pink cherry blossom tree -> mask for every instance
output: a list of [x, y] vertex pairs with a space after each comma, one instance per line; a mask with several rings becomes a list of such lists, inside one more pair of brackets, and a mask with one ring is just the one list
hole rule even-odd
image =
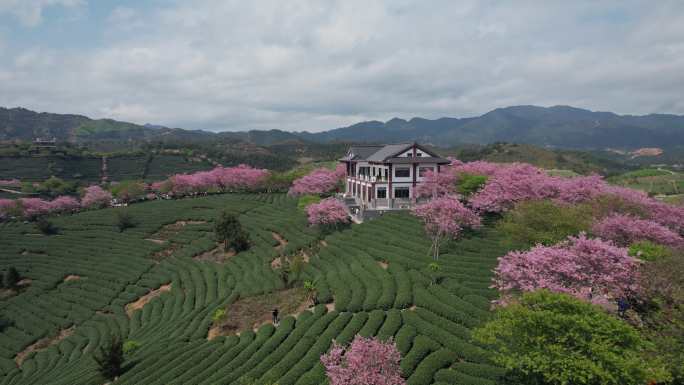
[[618, 214], [614, 214], [604, 218], [595, 224], [592, 229], [593, 233], [602, 238], [614, 241], [617, 245], [625, 247], [636, 241], [640, 241], [647, 240], [669, 246], [676, 247], [680, 247], [684, 245], [684, 240], [681, 236], [670, 229], [652, 220], [641, 219], [632, 215]]
[[112, 194], [107, 191], [96, 185], [92, 185], [84, 189], [84, 194], [81, 202], [81, 206], [85, 208], [100, 208], [108, 206], [111, 204]]
[[316, 195], [325, 194], [334, 190], [338, 185], [343, 175], [340, 172], [323, 168], [319, 168], [314, 170], [310, 173], [294, 181], [292, 186], [289, 191], [288, 194], [292, 196], [307, 195], [311, 194]]
[[51, 208], [50, 206], [50, 202], [39, 198], [20, 198], [19, 200], [24, 216], [30, 219], [33, 219], [39, 216], [49, 213]]
[[17, 201], [10, 199], [0, 199], [0, 220], [5, 219], [17, 214], [20, 208], [17, 206]]
[[69, 196], [61, 196], [49, 202], [49, 206], [50, 212], [63, 213], [73, 212], [77, 211], [80, 207], [80, 203], [76, 198]]
[[349, 222], [349, 217], [346, 206], [340, 201], [332, 197], [320, 201], [319, 203], [313, 203], [306, 207], [306, 210], [309, 224], [321, 226], [335, 226]]
[[451, 195], [446, 195], [434, 198], [426, 203], [416, 206], [413, 210], [413, 214], [419, 218], [424, 222], [426, 232], [432, 241], [431, 250], [434, 259], [439, 259], [440, 246], [443, 240], [451, 238], [457, 238], [465, 227], [475, 228], [479, 228], [481, 225], [480, 217], [473, 211], [461, 203], [457, 196]]
[[526, 292], [543, 289], [569, 294], [585, 300], [599, 299], [604, 295], [615, 299], [636, 292], [638, 288], [638, 260], [628, 255], [628, 249], [615, 246], [612, 242], [596, 238], [589, 238], [583, 233], [576, 237], [570, 237], [565, 241], [553, 246], [538, 245], [528, 251], [513, 251], [499, 258], [499, 263], [495, 270], [494, 286], [505, 295], [517, 292]]
[[350, 345], [346, 348], [334, 342], [329, 352], [320, 357], [325, 369], [331, 385], [404, 385], [405, 381], [401, 376], [400, 360], [401, 356], [393, 341], [384, 342], [374, 338], [365, 338], [357, 335]]
[[417, 186], [416, 193], [418, 197], [437, 197], [456, 193], [456, 186], [457, 176], [451, 168], [444, 168], [439, 172], [427, 171], [423, 179], [422, 183]]

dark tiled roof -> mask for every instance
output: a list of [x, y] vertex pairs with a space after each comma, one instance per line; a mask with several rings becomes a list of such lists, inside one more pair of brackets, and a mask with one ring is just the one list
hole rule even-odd
[[432, 156], [409, 158], [395, 156], [411, 148], [415, 144], [411, 143], [403, 143], [401, 144], [379, 145], [356, 146], [352, 146], [346, 155], [339, 160], [344, 161], [349, 161], [353, 160], [360, 161], [378, 162], [401, 163], [405, 163], [409, 164], [416, 163], [436, 163], [445, 164], [450, 162], [446, 159], [439, 157], [418, 145], [422, 150], [427, 152]]
[[385, 162], [395, 164], [403, 164], [424, 163], [430, 163], [447, 164], [451, 162], [446, 159], [438, 157], [395, 157], [391, 158], [385, 160]]

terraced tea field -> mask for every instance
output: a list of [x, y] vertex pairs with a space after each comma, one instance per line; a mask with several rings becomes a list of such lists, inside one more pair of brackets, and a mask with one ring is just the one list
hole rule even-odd
[[[139, 225], [120, 233], [116, 227], [116, 209], [93, 211], [53, 219], [62, 232], [52, 236], [40, 236], [29, 223], [0, 223], [0, 259], [3, 270], [14, 265], [25, 280], [19, 294], [0, 300], [0, 318], [9, 321], [0, 334], [0, 384], [104, 384], [91, 356], [114, 335], [141, 345], [126, 361], [127, 370], [115, 384], [261, 384], [298, 385], [325, 383], [325, 372], [318, 358], [330, 348], [331, 341], [348, 342], [356, 335], [394, 338], [403, 356], [401, 366], [409, 384], [494, 384], [503, 372], [490, 364], [488, 352], [470, 340], [470, 331], [489, 317], [489, 301], [497, 294], [488, 288], [495, 259], [504, 253], [496, 232], [489, 227], [452, 245], [440, 258], [442, 279], [434, 285], [426, 267], [432, 260], [427, 254], [429, 244], [418, 221], [406, 213], [388, 215], [320, 239], [296, 207], [296, 201], [283, 195], [248, 195], [228, 194], [193, 199], [148, 202], [127, 208]], [[261, 322], [229, 332], [216, 331], [212, 317], [218, 309], [227, 309], [228, 320], [250, 304], [289, 299], [293, 315], [284, 315], [278, 326]], [[218, 257], [212, 222], [221, 208], [237, 213], [253, 242], [249, 251]], [[315, 281], [320, 304], [309, 310], [296, 289], [287, 289], [275, 267], [277, 258], [298, 253], [308, 261], [300, 279]]]

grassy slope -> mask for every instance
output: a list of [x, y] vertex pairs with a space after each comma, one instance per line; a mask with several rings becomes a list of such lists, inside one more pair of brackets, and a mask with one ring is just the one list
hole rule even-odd
[[[259, 379], [259, 384], [277, 380], [279, 384], [320, 384], [325, 374], [317, 358], [326, 351], [333, 338], [345, 343], [356, 334], [395, 337], [404, 357], [401, 363], [410, 384], [475, 382], [489, 385], [501, 371], [488, 364], [487, 352], [470, 342], [469, 331], [488, 317], [489, 300], [496, 294], [489, 289], [490, 271], [504, 250], [499, 246], [497, 234], [488, 228], [468, 239], [452, 244], [440, 261], [445, 278], [439, 285], [430, 285], [424, 269], [431, 260], [427, 255], [428, 245], [419, 222], [405, 213], [386, 216], [325, 238], [327, 246], [320, 245], [296, 208], [296, 202], [282, 195], [223, 195], [204, 198], [150, 202], [127, 208], [140, 225], [121, 234], [114, 228], [117, 208], [94, 211], [53, 219], [62, 230], [59, 236], [46, 237], [35, 235], [31, 225], [20, 223], [0, 224], [0, 260], [3, 266], [15, 265], [22, 275], [33, 280], [29, 288], [19, 295], [0, 302], [0, 314], [14, 323], [0, 333], [0, 384], [103, 384], [96, 371], [91, 353], [113, 335], [139, 341], [143, 346], [127, 361], [133, 365], [116, 383], [126, 384], [236, 383], [239, 376]], [[282, 289], [283, 285], [269, 263], [279, 252], [271, 231], [277, 232], [289, 241], [283, 252], [292, 253], [306, 246], [312, 258], [302, 278], [316, 280], [322, 302], [335, 301], [335, 312], [320, 307], [295, 319], [286, 317], [278, 328], [267, 325], [257, 331], [206, 341], [213, 311], [242, 298]], [[230, 259], [225, 265], [196, 261], [191, 256], [215, 248], [210, 222], [182, 226], [162, 245], [146, 240], [166, 225], [181, 220], [210, 221], [224, 208], [239, 213], [253, 240], [253, 248]], [[28, 358], [18, 370], [13, 361], [15, 354], [40, 338], [53, 336], [73, 325], [74, 335]], [[172, 287], [128, 318], [123, 306], [168, 282]], [[156, 263], [153, 256], [172, 245], [172, 255]], [[82, 278], [64, 283], [64, 276], [75, 274]], [[380, 261], [388, 262], [388, 270], [381, 267]]]

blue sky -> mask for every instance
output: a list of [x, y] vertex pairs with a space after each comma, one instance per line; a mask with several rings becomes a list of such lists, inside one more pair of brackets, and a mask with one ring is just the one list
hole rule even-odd
[[20, 106], [40, 111], [81, 114], [144, 123], [208, 130], [278, 129], [320, 131], [372, 119], [477, 115], [498, 107], [523, 104], [550, 105], [562, 104], [597, 110], [636, 114], [659, 113], [684, 114], [684, 1], [589, 1], [559, 2], [525, 1], [311, 0], [258, 0], [254, 1], [214, 0], [175, 1], [167, 0], [0, 0], [0, 106]]

